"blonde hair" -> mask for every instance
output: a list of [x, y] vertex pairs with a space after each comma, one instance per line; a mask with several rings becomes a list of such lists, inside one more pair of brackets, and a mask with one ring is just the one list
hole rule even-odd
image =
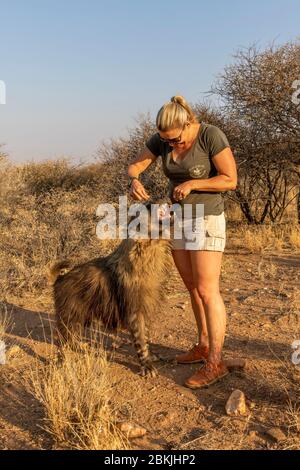
[[160, 109], [157, 115], [156, 120], [156, 126], [158, 130], [163, 132], [167, 131], [171, 129], [183, 127], [186, 122], [195, 123], [199, 121], [190, 106], [182, 96], [178, 95], [172, 97], [170, 101], [164, 104]]

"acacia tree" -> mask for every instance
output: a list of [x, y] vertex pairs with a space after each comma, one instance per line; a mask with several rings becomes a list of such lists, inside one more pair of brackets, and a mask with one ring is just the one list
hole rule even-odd
[[300, 109], [291, 98], [296, 90], [292, 87], [300, 78], [300, 42], [292, 42], [276, 47], [272, 45], [262, 52], [255, 46], [240, 50], [234, 55], [235, 61], [232, 65], [227, 66], [210, 91], [221, 98], [221, 111], [226, 118], [225, 123], [232, 122], [227, 132], [237, 160], [239, 172], [239, 185], [233, 197], [239, 204], [245, 216], [250, 223], [262, 223], [269, 219], [273, 222], [281, 220], [287, 207], [298, 197], [298, 213], [300, 223], [300, 193], [299, 189], [300, 177], [300, 156], [299, 152], [300, 138]]
[[[199, 117], [222, 128], [229, 138], [238, 165], [239, 181], [236, 191], [225, 195], [237, 202], [249, 223], [261, 224], [268, 220], [273, 222], [281, 220], [288, 206], [298, 197], [298, 210], [300, 223], [300, 157], [299, 153], [300, 135], [300, 108], [291, 100], [294, 92], [293, 84], [300, 79], [300, 44], [296, 42], [276, 47], [272, 45], [262, 52], [254, 46], [240, 50], [235, 55], [235, 62], [227, 67], [210, 91], [222, 99], [220, 109], [212, 109], [204, 105], [194, 105], [194, 109]], [[126, 168], [143, 146], [146, 140], [156, 129], [149, 116], [142, 116], [138, 118], [136, 128], [129, 130], [129, 138], [113, 140], [108, 144], [103, 144], [99, 151], [99, 156], [103, 163], [103, 184], [107, 189], [108, 195], [114, 199], [126, 191]], [[166, 195], [167, 183], [160, 170], [160, 160], [143, 175], [144, 183], [157, 198]]]

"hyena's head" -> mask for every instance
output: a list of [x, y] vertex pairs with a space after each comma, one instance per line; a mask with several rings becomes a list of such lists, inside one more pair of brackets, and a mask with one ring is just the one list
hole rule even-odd
[[130, 210], [130, 214], [128, 222], [128, 237], [142, 240], [157, 239], [170, 239], [170, 231], [174, 224], [174, 215], [171, 210], [171, 205], [165, 202], [149, 200], [145, 203], [136, 203], [131, 206]]

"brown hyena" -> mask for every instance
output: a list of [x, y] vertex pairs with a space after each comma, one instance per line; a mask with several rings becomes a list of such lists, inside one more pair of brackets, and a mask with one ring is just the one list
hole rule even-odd
[[[56, 263], [50, 270], [50, 277], [53, 283], [56, 318], [58, 330], [62, 339], [67, 342], [74, 333], [82, 334], [85, 327], [90, 325], [93, 320], [100, 320], [105, 327], [110, 328], [124, 327], [130, 330], [140, 363], [142, 374], [154, 376], [155, 372], [150, 356], [147, 335], [147, 321], [152, 320], [156, 310], [161, 307], [162, 290], [166, 276], [171, 267], [170, 240], [160, 238], [158, 239], [136, 239], [128, 238], [122, 241], [115, 251], [105, 257], [101, 257], [73, 267], [67, 262]], [[146, 204], [148, 212], [151, 204]], [[148, 229], [152, 226], [150, 219]]]

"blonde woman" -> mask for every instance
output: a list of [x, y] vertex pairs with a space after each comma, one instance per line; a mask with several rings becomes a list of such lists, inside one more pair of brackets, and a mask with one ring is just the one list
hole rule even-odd
[[[190, 351], [176, 357], [177, 363], [188, 364], [202, 362], [202, 366], [196, 373], [186, 380], [185, 385], [193, 389], [208, 386], [226, 375], [228, 371], [222, 357], [222, 350], [225, 336], [226, 320], [225, 306], [219, 291], [219, 281], [222, 257], [226, 239], [226, 225], [222, 192], [235, 189], [237, 184], [237, 173], [235, 161], [226, 136], [219, 128], [197, 120], [190, 106], [182, 96], [173, 96], [170, 101], [164, 104], [159, 111], [156, 118], [157, 131], [146, 143], [145, 147], [128, 168], [128, 176], [130, 180], [130, 193], [135, 200], [148, 200], [149, 196], [138, 178], [158, 157], [162, 157], [163, 169], [170, 183], [170, 196], [173, 203], [179, 203], [184, 211], [185, 204], [192, 204], [193, 213], [182, 238], [172, 240], [172, 253], [175, 264], [189, 293], [198, 331], [198, 343], [193, 346]], [[197, 204], [202, 204], [204, 212], [197, 226]], [[194, 240], [191, 246], [190, 240]]]

